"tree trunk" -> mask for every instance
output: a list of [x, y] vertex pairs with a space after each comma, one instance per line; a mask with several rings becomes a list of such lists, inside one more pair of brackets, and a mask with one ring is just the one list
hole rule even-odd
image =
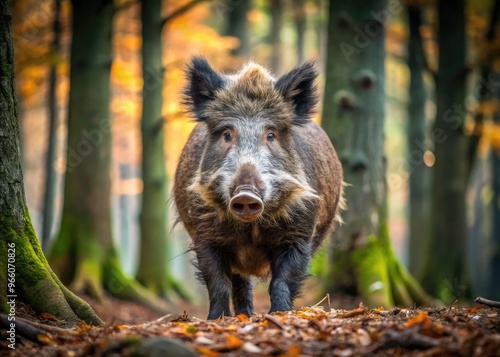
[[305, 56], [305, 39], [306, 23], [306, 19], [305, 0], [293, 0], [293, 12], [295, 23], [296, 32], [297, 40], [296, 39], [297, 47], [297, 63], [299, 64], [304, 62]]
[[472, 172], [477, 155], [477, 151], [482, 133], [485, 116], [484, 110], [482, 110], [481, 105], [492, 99], [494, 85], [491, 80], [493, 73], [492, 69], [495, 53], [493, 49], [497, 26], [497, 24], [500, 19], [500, 0], [495, 0], [491, 12], [488, 28], [485, 34], [484, 45], [487, 48], [488, 54], [484, 59], [484, 63], [481, 63], [480, 72], [477, 83], [478, 90], [477, 99], [479, 106], [479, 110], [475, 113], [474, 120], [474, 125], [470, 139], [467, 159], [469, 171], [469, 177]]
[[68, 325], [76, 325], [79, 319], [91, 324], [103, 324], [87, 303], [77, 297], [63, 286], [48, 264], [35, 233], [30, 218], [26, 203], [21, 165], [19, 134], [19, 125], [15, 94], [13, 51], [12, 38], [10, 32], [11, 18], [7, 0], [0, 0], [0, 69], [0, 138], [0, 210], [0, 282], [0, 309], [8, 313], [7, 299], [11, 300], [23, 299], [39, 314], [43, 312], [49, 313], [64, 321]]
[[463, 127], [466, 111], [464, 106], [465, 86], [465, 0], [441, 0], [438, 4], [438, 40], [440, 51], [436, 93], [437, 97], [437, 113], [433, 130], [435, 162], [432, 181], [432, 197], [433, 201], [431, 213], [432, 227], [432, 239], [427, 248], [426, 263], [424, 267], [423, 282], [428, 291], [445, 301], [453, 301], [464, 296], [465, 289], [469, 286], [466, 276], [466, 217], [466, 203], [465, 199], [468, 177], [468, 147], [469, 139], [463, 134]]
[[316, 14], [314, 17], [314, 27], [316, 35], [316, 46], [317, 50], [316, 59], [316, 63], [318, 67], [319, 72], [323, 72], [325, 65], [326, 50], [327, 44], [326, 45], [327, 29], [327, 20], [324, 18], [327, 17], [326, 8], [325, 4], [323, 0], [313, 0], [316, 8]]
[[278, 75], [281, 74], [281, 63], [282, 51], [281, 30], [283, 26], [283, 15], [284, 11], [283, 6], [283, 0], [270, 0], [271, 22], [270, 32], [271, 48], [271, 68], [273, 72]]
[[224, 35], [239, 38], [239, 46], [231, 51], [233, 56], [249, 57], [250, 51], [250, 46], [247, 14], [251, 7], [251, 0], [240, 0], [233, 3], [231, 2], [228, 4], [227, 23], [226, 29]]
[[43, 214], [42, 235], [41, 239], [43, 251], [47, 252], [49, 241], [51, 237], [52, 227], [54, 218], [57, 181], [57, 174], [54, 167], [57, 153], [57, 138], [58, 112], [56, 92], [58, 59], [60, 52], [61, 24], [60, 21], [61, 0], [54, 0], [54, 7], [53, 40], [52, 46], [53, 61], [50, 67], [49, 76], [48, 109], [49, 118], [48, 145], [46, 155], [46, 168], [45, 187], [43, 207]]
[[[500, 300], [500, 286], [499, 282], [500, 272], [500, 148], [494, 148], [491, 153], [492, 157], [491, 161], [492, 169], [492, 189], [493, 193], [492, 206], [492, 218], [493, 226], [490, 240], [490, 244], [492, 254], [490, 257], [487, 269], [487, 279], [486, 284], [489, 288], [488, 297], [496, 300]], [[500, 125], [500, 120], [497, 120], [497, 124]]]
[[142, 47], [143, 97], [141, 127], [142, 141], [142, 174], [143, 184], [142, 201], [140, 217], [140, 230], [141, 234], [139, 266], [137, 276], [137, 280], [154, 293], [162, 297], [167, 297], [170, 289], [175, 289], [182, 297], [186, 297], [185, 293], [168, 273], [167, 267], [168, 247], [168, 220], [166, 159], [164, 149], [165, 127], [162, 115], [163, 68], [162, 63], [162, 35], [161, 0], [143, 1], [141, 13], [142, 25]]
[[[486, 286], [488, 287], [487, 296], [492, 299], [496, 300], [500, 300], [500, 286], [499, 282], [500, 272], [500, 147], [493, 147], [491, 151], [491, 162], [492, 188], [493, 196], [491, 201], [492, 217], [492, 229], [489, 241], [488, 250], [492, 252], [487, 263]], [[493, 87], [491, 88], [493, 93], [493, 100], [500, 100], [500, 73], [495, 70], [493, 74]], [[495, 1], [495, 24], [500, 18], [500, 0]], [[495, 125], [500, 126], [500, 112], [496, 111], [492, 118]], [[493, 29], [491, 35], [490, 42], [494, 39], [495, 26], [491, 26]]]
[[112, 0], [73, 0], [73, 35], [71, 48], [70, 91], [68, 113], [68, 131], [67, 160], [61, 228], [51, 253], [51, 262], [65, 283], [70, 283], [76, 292], [86, 292], [98, 299], [103, 299], [103, 286], [114, 295], [122, 298], [134, 300], [160, 310], [165, 310], [161, 303], [150, 293], [131, 278], [125, 276], [120, 266], [116, 251], [113, 245], [111, 223], [111, 155], [110, 72], [112, 61], [112, 22], [114, 9]]
[[425, 116], [425, 109], [426, 93], [424, 80], [425, 60], [422, 41], [420, 33], [421, 19], [421, 9], [416, 6], [408, 6], [409, 30], [410, 34], [408, 52], [408, 65], [410, 73], [408, 138], [409, 184], [409, 203], [408, 223], [409, 239], [409, 269], [412, 274], [420, 276], [423, 266], [422, 261], [429, 238], [430, 231], [428, 227], [429, 197], [428, 193], [430, 176], [430, 169], [424, 162], [426, 129]]
[[372, 12], [379, 14], [385, 11], [386, 0], [372, 0], [369, 7], [364, 0], [330, 1], [325, 92], [322, 124], [337, 150], [344, 169], [344, 179], [349, 186], [345, 190], [348, 209], [342, 214], [345, 222], [334, 234], [332, 242], [329, 273], [327, 287], [328, 291], [339, 290], [347, 293], [360, 294], [365, 304], [372, 306], [383, 306], [388, 307], [398, 304], [426, 303], [430, 299], [399, 262], [393, 252], [389, 238], [387, 210], [387, 190], [385, 178], [384, 131], [384, 60], [385, 56], [384, 45], [385, 34], [384, 25], [374, 19]]

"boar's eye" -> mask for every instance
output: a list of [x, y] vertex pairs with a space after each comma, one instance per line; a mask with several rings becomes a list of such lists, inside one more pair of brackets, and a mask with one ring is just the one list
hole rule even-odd
[[274, 141], [275, 137], [275, 134], [271, 132], [270, 131], [267, 135], [267, 140], [270, 142]]
[[223, 133], [223, 137], [225, 141], [226, 142], [230, 142], [232, 139], [231, 133], [228, 131], [227, 131]]

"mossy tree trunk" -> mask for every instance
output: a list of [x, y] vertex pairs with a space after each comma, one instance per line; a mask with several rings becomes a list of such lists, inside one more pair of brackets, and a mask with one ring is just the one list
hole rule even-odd
[[424, 162], [426, 135], [426, 123], [425, 110], [426, 92], [424, 79], [425, 63], [425, 56], [420, 31], [421, 23], [421, 9], [417, 6], [408, 6], [409, 35], [408, 58], [408, 64], [410, 75], [409, 100], [408, 115], [409, 119], [408, 126], [409, 197], [408, 227], [409, 235], [408, 254], [410, 272], [417, 277], [421, 275], [423, 266], [422, 262], [429, 237], [430, 231], [428, 223], [429, 215], [429, 198], [430, 168]]
[[103, 286], [115, 296], [136, 301], [159, 310], [165, 310], [164, 306], [148, 291], [123, 273], [113, 244], [111, 222], [111, 155], [110, 72], [112, 61], [112, 24], [114, 9], [112, 0], [72, 0], [73, 12], [72, 18], [73, 32], [71, 49], [70, 90], [68, 117], [67, 163], [65, 179], [64, 202], [60, 232], [52, 248], [50, 259], [54, 269], [65, 283], [69, 283], [76, 292], [85, 292], [98, 299], [103, 299]]
[[188, 298], [181, 286], [168, 273], [167, 265], [168, 251], [168, 217], [166, 161], [164, 148], [165, 140], [165, 130], [164, 119], [162, 115], [162, 97], [164, 72], [162, 62], [162, 44], [161, 35], [164, 22], [161, 16], [162, 0], [143, 1], [141, 12], [142, 28], [142, 50], [143, 96], [141, 126], [142, 142], [142, 170], [143, 188], [140, 218], [140, 230], [141, 234], [139, 266], [137, 276], [137, 280], [154, 293], [162, 297], [168, 297], [170, 290], [175, 290], [182, 298]]
[[385, 0], [373, 0], [368, 4], [362, 0], [340, 0], [330, 2], [329, 15], [325, 95], [322, 119], [322, 125], [336, 148], [344, 169], [345, 180], [349, 185], [345, 190], [348, 209], [343, 214], [345, 224], [338, 228], [332, 239], [329, 273], [327, 285], [328, 291], [342, 291], [347, 293], [360, 294], [364, 303], [370, 306], [384, 306], [420, 304], [429, 302], [429, 298], [394, 255], [389, 238], [387, 210], [387, 188], [385, 178], [386, 165], [384, 151], [384, 43], [385, 37], [384, 24], [375, 19], [371, 12], [379, 14], [387, 11]]
[[468, 180], [468, 152], [469, 138], [464, 135], [463, 128], [466, 110], [464, 106], [465, 92], [465, 39], [465, 0], [440, 0], [438, 4], [438, 42], [440, 47], [436, 89], [437, 101], [437, 112], [433, 130], [435, 164], [433, 168], [432, 187], [431, 229], [432, 238], [425, 255], [426, 259], [423, 274], [423, 283], [427, 290], [447, 302], [465, 297], [470, 286], [467, 280], [466, 261], [466, 202], [465, 198]]
[[[63, 286], [48, 264], [32, 225], [26, 203], [21, 165], [19, 125], [15, 93], [13, 49], [12, 39], [10, 31], [11, 19], [7, 0], [0, 0], [0, 68], [0, 158], [0, 227], [0, 309], [8, 313], [6, 292], [26, 301], [38, 314], [44, 312], [49, 313], [64, 321], [66, 325], [76, 325], [79, 319], [91, 324], [103, 324], [87, 303], [76, 296]], [[8, 275], [8, 270], [16, 275]]]

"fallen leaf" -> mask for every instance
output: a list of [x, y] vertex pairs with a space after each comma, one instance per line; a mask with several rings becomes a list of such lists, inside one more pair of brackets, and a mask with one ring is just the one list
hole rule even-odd
[[220, 355], [221, 354], [217, 352], [209, 349], [210, 348], [204, 347], [197, 347], [197, 352], [201, 355], [209, 357], [219, 357]]
[[246, 352], [253, 353], [262, 353], [262, 349], [259, 347], [249, 342], [245, 342], [242, 347], [242, 350]]
[[467, 312], [469, 314], [473, 314], [477, 312], [477, 311], [482, 309], [485, 307], [481, 306], [478, 306], [470, 308]]
[[339, 318], [348, 318], [356, 316], [365, 314], [367, 310], [361, 303], [360, 306], [357, 308], [340, 315], [341, 316], [336, 316]]
[[296, 357], [300, 356], [301, 352], [301, 347], [298, 345], [292, 345], [288, 350], [286, 354], [287, 357]]
[[242, 322], [247, 321], [249, 320], [248, 316], [247, 316], [244, 314], [238, 314], [237, 316], [236, 314], [236, 319], [237, 317], [239, 321]]
[[230, 350], [237, 349], [241, 348], [243, 345], [243, 341], [234, 335], [229, 334], [227, 337], [226, 341], [225, 348]]
[[408, 320], [405, 324], [406, 327], [411, 327], [415, 325], [420, 324], [425, 328], [427, 328], [431, 326], [432, 322], [430, 318], [428, 317], [428, 313], [426, 312], [420, 312], [419, 314], [412, 318]]
[[38, 334], [37, 337], [38, 341], [43, 344], [46, 345], [55, 345], [56, 343], [56, 341], [50, 335], [46, 334]]
[[182, 335], [186, 335], [193, 334], [196, 332], [196, 327], [190, 324], [183, 323], [179, 323], [179, 324], [171, 328], [169, 332]]
[[57, 318], [53, 315], [49, 313], [44, 312], [39, 315], [44, 319], [53, 321], [57, 321]]

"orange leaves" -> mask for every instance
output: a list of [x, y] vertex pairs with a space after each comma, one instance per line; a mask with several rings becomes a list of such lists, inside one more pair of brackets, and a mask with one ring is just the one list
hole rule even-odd
[[238, 314], [237, 316], [236, 314], [236, 318], [241, 322], [244, 322], [249, 320], [248, 316], [247, 316], [244, 314]]
[[238, 349], [242, 347], [243, 345], [243, 341], [237, 337], [231, 334], [227, 336], [227, 338], [225, 348], [229, 350]]
[[169, 332], [180, 335], [191, 335], [195, 333], [196, 331], [196, 327], [190, 324], [184, 323], [180, 323], [170, 329]]
[[40, 315], [40, 317], [46, 320], [55, 321], [57, 321], [56, 317], [53, 315], [49, 313], [43, 312]]
[[431, 327], [429, 326], [433, 323], [432, 322], [428, 316], [428, 312], [420, 312], [418, 315], [408, 320], [405, 324], [407, 328], [411, 327], [415, 325], [421, 325], [426, 328]]
[[208, 357], [216, 357], [220, 356], [220, 353], [212, 350], [206, 347], [197, 347], [197, 351], [200, 355]]
[[38, 334], [37, 337], [38, 341], [43, 344], [46, 345], [53, 345], [57, 344], [57, 340], [56, 342], [50, 335], [46, 334]]

